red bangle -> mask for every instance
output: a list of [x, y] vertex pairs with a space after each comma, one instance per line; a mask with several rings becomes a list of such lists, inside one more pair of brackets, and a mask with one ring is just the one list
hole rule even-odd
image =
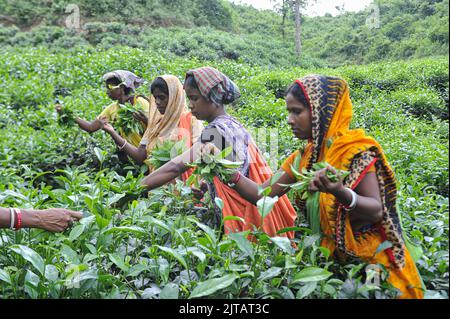
[[21, 209], [15, 208], [14, 209], [15, 213], [16, 211], [16, 215], [17, 219], [16, 217], [15, 227], [14, 225], [15, 230], [18, 230], [22, 228], [22, 216], [21, 216], [22, 214], [20, 210]]
[[234, 187], [239, 181], [241, 177], [241, 174], [238, 170], [233, 176], [231, 180], [227, 183], [229, 187]]

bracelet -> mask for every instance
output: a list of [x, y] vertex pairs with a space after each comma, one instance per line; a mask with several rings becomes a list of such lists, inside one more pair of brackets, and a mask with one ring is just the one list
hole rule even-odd
[[347, 187], [345, 189], [349, 191], [351, 193], [352, 197], [351, 203], [347, 206], [343, 205], [346, 210], [348, 211], [352, 210], [356, 207], [357, 203], [357, 196], [356, 192], [355, 192], [351, 189]]
[[14, 228], [16, 229], [14, 230], [20, 230], [22, 227], [22, 214], [19, 208], [16, 208], [14, 209], [17, 215], [17, 217], [16, 224]]
[[15, 212], [13, 208], [9, 208], [10, 212], [10, 229], [14, 230], [15, 220]]
[[119, 147], [119, 150], [122, 151], [127, 144], [128, 143], [125, 139], [125, 142], [122, 147]]
[[227, 185], [232, 188], [236, 186], [236, 185], [239, 181], [241, 177], [241, 174], [238, 170], [233, 176], [229, 182], [227, 182]]

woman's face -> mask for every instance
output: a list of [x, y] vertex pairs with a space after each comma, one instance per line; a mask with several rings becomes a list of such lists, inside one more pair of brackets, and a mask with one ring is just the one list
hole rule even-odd
[[209, 101], [201, 95], [200, 91], [191, 87], [187, 86], [185, 89], [187, 96], [189, 100], [189, 107], [192, 113], [197, 119], [202, 120], [208, 121], [211, 119], [216, 108], [215, 104]]
[[123, 86], [112, 83], [108, 81], [106, 83], [106, 92], [109, 98], [110, 98], [113, 100], [121, 100], [121, 98], [125, 95], [124, 88]]
[[286, 104], [287, 110], [289, 114], [288, 119], [288, 124], [290, 125], [295, 136], [300, 139], [305, 140], [312, 138], [312, 118], [310, 109], [302, 103], [297, 100], [292, 94], [288, 94], [286, 98]]
[[156, 106], [159, 112], [163, 115], [164, 115], [168, 104], [169, 96], [169, 95], [165, 93], [158, 88], [155, 88], [153, 92], [153, 96], [155, 99]]

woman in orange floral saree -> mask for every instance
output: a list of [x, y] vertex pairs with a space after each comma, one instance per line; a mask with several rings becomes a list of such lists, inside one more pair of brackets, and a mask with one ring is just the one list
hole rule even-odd
[[[309, 187], [310, 192], [319, 192], [318, 202], [319, 208], [316, 224], [320, 226], [322, 238], [321, 244], [329, 249], [335, 258], [343, 262], [361, 261], [373, 264], [383, 264], [389, 272], [388, 282], [400, 291], [399, 298], [423, 298], [423, 292], [420, 276], [409, 251], [406, 246], [396, 205], [397, 190], [395, 177], [380, 145], [360, 129], [353, 130], [349, 128], [352, 117], [352, 106], [347, 83], [342, 79], [317, 75], [311, 75], [296, 81], [288, 90], [286, 101], [289, 114], [288, 123], [292, 128], [295, 136], [308, 142], [303, 150], [294, 152], [281, 167], [281, 176], [276, 184], [272, 186], [271, 196], [281, 196], [290, 190], [285, 185], [297, 182], [293, 171], [311, 170], [315, 163], [327, 162], [330, 166], [317, 172]], [[259, 199], [256, 184], [242, 175], [234, 188], [241, 196], [254, 203]], [[345, 179], [334, 182], [327, 177], [327, 171], [337, 172], [333, 168], [351, 172]], [[299, 208], [307, 214], [305, 202], [299, 201]], [[384, 242], [388, 248], [377, 251]], [[202, 152], [212, 152], [211, 146]], [[266, 180], [262, 187], [270, 186]], [[300, 155], [300, 161], [294, 160]]]

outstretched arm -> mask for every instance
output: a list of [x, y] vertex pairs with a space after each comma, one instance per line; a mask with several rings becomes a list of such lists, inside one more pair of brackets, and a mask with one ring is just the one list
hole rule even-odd
[[104, 121], [100, 119], [96, 119], [91, 122], [80, 118], [75, 118], [75, 121], [81, 129], [89, 133], [92, 133], [97, 131], [103, 128], [105, 121]]
[[186, 165], [195, 161], [200, 157], [200, 151], [201, 145], [199, 142], [194, 144], [191, 148], [182, 154], [175, 158], [170, 161], [161, 167], [150, 174], [141, 181], [141, 185], [149, 190], [154, 189], [166, 184], [183, 173], [190, 168]]
[[139, 145], [139, 147], [136, 147], [127, 142], [124, 138], [119, 135], [109, 123], [103, 125], [103, 130], [109, 134], [112, 138], [121, 151], [123, 151], [133, 159], [137, 164], [142, 165], [147, 157], [147, 151], [145, 145]]
[[260, 186], [264, 189], [271, 186], [271, 191], [269, 197], [281, 196], [285, 194], [289, 191], [289, 187], [279, 185], [282, 184], [290, 184], [295, 183], [295, 179], [294, 179], [288, 174], [282, 170], [280, 170], [281, 176], [272, 186], [270, 184], [271, 180], [269, 179], [261, 185], [258, 184], [246, 177], [241, 175], [239, 180], [233, 188], [245, 199], [251, 203], [255, 205], [262, 196], [263, 195], [258, 195], [258, 186]]
[[[238, 181], [233, 188], [245, 199], [251, 203], [255, 205], [262, 196], [258, 194], [258, 186], [260, 186], [264, 189], [271, 186], [271, 191], [269, 195], [270, 197], [281, 196], [285, 194], [289, 191], [289, 187], [283, 186], [280, 184], [286, 184], [284, 185], [292, 184], [296, 182], [296, 180], [283, 170], [279, 170], [279, 173], [281, 173], [280, 178], [272, 185], [270, 185], [271, 181], [271, 177], [267, 180], [261, 185], [258, 184], [246, 177], [239, 173], [235, 173], [240, 175]], [[212, 143], [206, 143], [201, 148], [201, 154], [216, 154], [221, 151]]]
[[[38, 210], [21, 210], [22, 222], [22, 228], [38, 228], [53, 232], [60, 232], [70, 227], [73, 221], [79, 221], [83, 216], [82, 212], [77, 212], [65, 209], [53, 208], [54, 209]], [[0, 228], [10, 228], [11, 218], [10, 210], [6, 208], [0, 208]]]

